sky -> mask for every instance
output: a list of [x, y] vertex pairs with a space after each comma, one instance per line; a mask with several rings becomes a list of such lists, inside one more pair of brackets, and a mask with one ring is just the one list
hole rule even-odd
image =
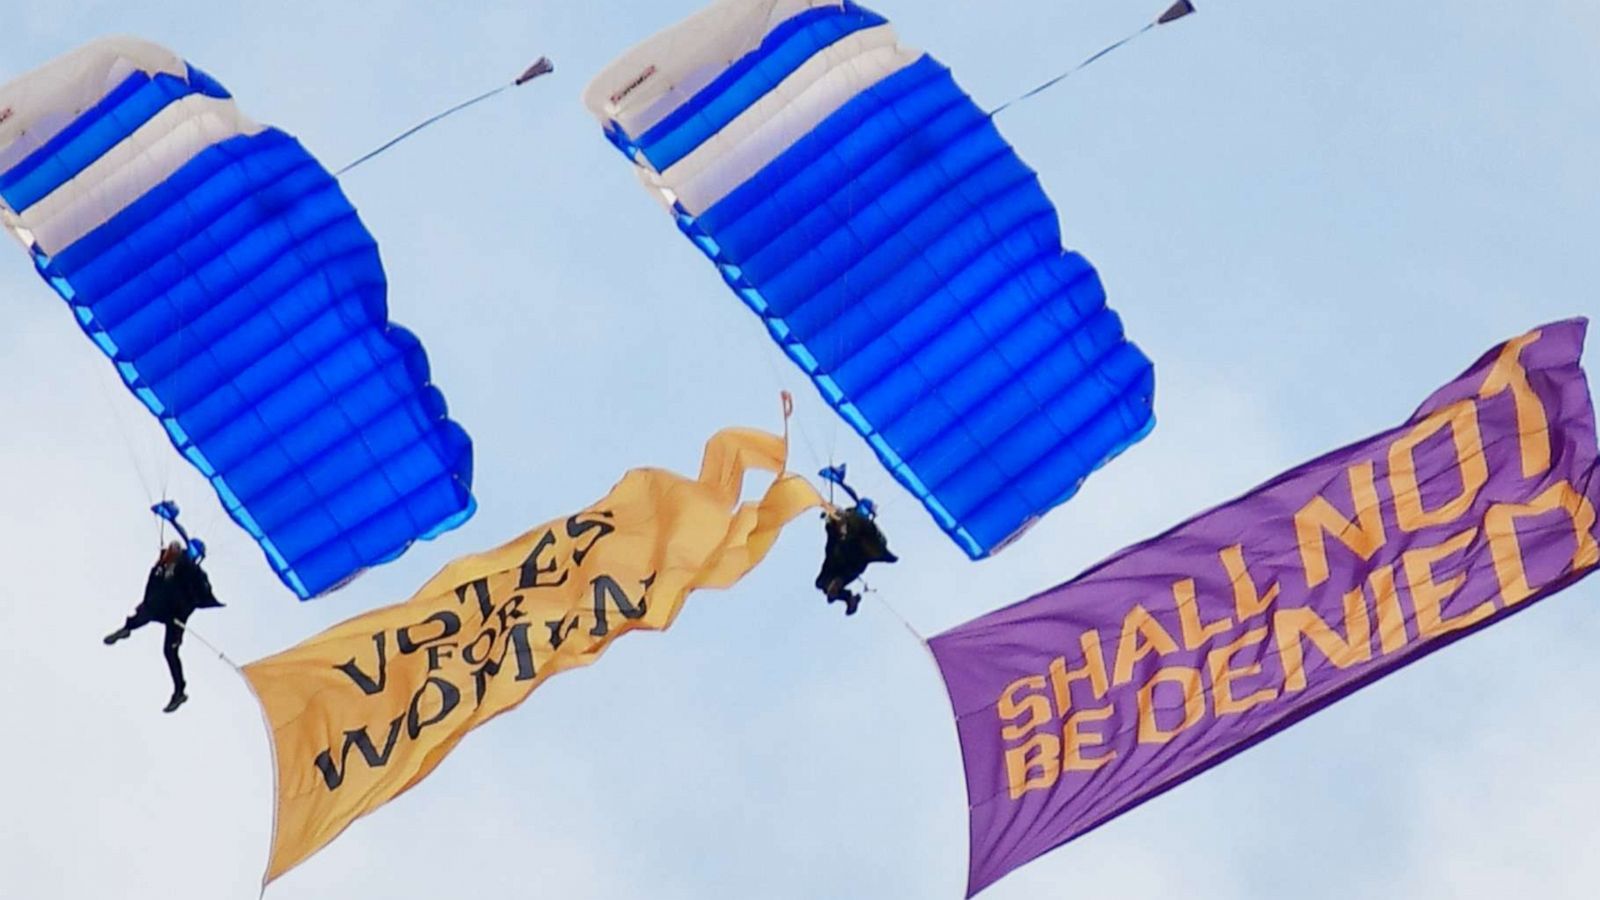
[[[469, 736], [435, 774], [270, 887], [268, 898], [319, 900], [472, 895], [578, 898], [960, 898], [968, 839], [961, 762], [947, 699], [931, 659], [885, 604], [929, 636], [1037, 591], [1315, 455], [1395, 424], [1491, 345], [1545, 322], [1600, 311], [1593, 276], [1600, 204], [1600, 6], [1589, 0], [1285, 3], [1216, 0], [1001, 117], [1000, 126], [1057, 202], [1067, 242], [1095, 262], [1130, 335], [1157, 364], [1157, 429], [997, 559], [971, 564], [827, 409], [635, 180], [578, 100], [586, 81], [629, 46], [699, 8], [699, 0], [201, 3], [184, 0], [0, 0], [0, 81], [97, 36], [126, 32], [166, 44], [225, 83], [251, 117], [285, 128], [333, 168], [436, 110], [507, 80], [546, 53], [557, 73], [462, 114], [345, 177], [344, 186], [383, 249], [393, 319], [421, 335], [453, 415], [475, 438], [477, 517], [325, 599], [298, 604], [114, 375], [18, 249], [0, 253], [0, 563], [0, 896], [253, 899], [267, 856], [273, 809], [270, 745], [256, 705], [235, 672], [192, 640], [184, 649], [192, 701], [174, 716], [160, 714], [169, 689], [155, 628], [109, 650], [99, 642], [135, 605], [159, 535], [148, 503], [171, 495], [211, 548], [210, 573], [227, 608], [196, 615], [194, 627], [239, 664], [273, 653], [361, 611], [402, 600], [446, 562], [588, 505], [634, 465], [694, 471], [704, 439], [728, 424], [778, 428], [778, 391], [797, 394], [796, 469], [844, 460], [879, 502], [900, 565], [873, 571], [863, 613], [848, 620], [811, 590], [822, 531], [802, 519], [739, 587], [693, 596], [671, 632], [620, 640], [597, 665], [553, 679], [518, 709]], [[1596, 878], [1600, 658], [1600, 581], [1588, 581], [1391, 677], [1004, 879], [983, 897], [1590, 898]], [[1160, 0], [878, 0], [906, 43], [933, 51], [984, 106], [999, 104], [1148, 21]]]

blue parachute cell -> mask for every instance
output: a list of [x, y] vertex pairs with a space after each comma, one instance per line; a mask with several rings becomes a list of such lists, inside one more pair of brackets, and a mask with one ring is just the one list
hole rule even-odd
[[850, 2], [818, 0], [725, 0], [628, 52], [588, 87], [586, 102], [695, 243], [838, 413], [866, 439], [890, 472], [927, 506], [939, 524], [973, 559], [989, 555], [1076, 491], [1088, 474], [1146, 435], [1153, 426], [1153, 366], [1124, 334], [1092, 266], [1078, 254], [1063, 251], [1056, 211], [1031, 171], [939, 62], [899, 45], [885, 19]]
[[230, 515], [257, 541], [282, 581], [303, 599], [337, 587], [363, 569], [393, 559], [415, 541], [456, 527], [472, 515], [470, 439], [448, 416], [419, 341], [387, 320], [386, 281], [376, 244], [333, 177], [292, 136], [246, 119], [220, 84], [159, 46], [113, 38], [86, 46], [0, 88], [0, 218], [30, 249], [39, 274], [68, 302], [83, 330], [111, 360], [128, 387], [160, 421], [177, 450], [209, 479]]

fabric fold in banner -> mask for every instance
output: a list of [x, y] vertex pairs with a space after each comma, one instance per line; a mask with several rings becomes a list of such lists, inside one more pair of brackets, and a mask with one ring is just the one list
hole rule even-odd
[[969, 897], [1017, 867], [1192, 777], [1371, 682], [1587, 576], [1600, 561], [1595, 417], [1580, 360], [1587, 321], [1552, 324], [1499, 346], [1430, 398], [1407, 423], [1301, 466], [1146, 543], [1123, 551], [1074, 580], [931, 639], [957, 718], [970, 806]]
[[[243, 671], [264, 709], [273, 734], [277, 771], [277, 822], [266, 882], [275, 879], [327, 844], [356, 819], [389, 801], [428, 775], [466, 733], [517, 704], [554, 673], [592, 663], [616, 637], [634, 629], [667, 629], [692, 590], [730, 587], [760, 562], [788, 521], [823, 502], [810, 483], [786, 471], [787, 440], [762, 431], [730, 428], [708, 441], [699, 479], [691, 480], [660, 469], [632, 469], [602, 501], [575, 515], [547, 523], [492, 551], [455, 560], [408, 601], [356, 617], [277, 655], [247, 665]], [[745, 474], [755, 469], [777, 475], [759, 501], [738, 504]]]

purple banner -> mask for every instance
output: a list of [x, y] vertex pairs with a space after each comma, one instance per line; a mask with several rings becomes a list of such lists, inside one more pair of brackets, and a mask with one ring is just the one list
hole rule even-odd
[[1369, 683], [1578, 580], [1600, 563], [1596, 511], [1600, 498], [1594, 414], [1580, 360], [1587, 322], [1575, 320], [1550, 325], [1498, 347], [1430, 398], [1406, 424], [1302, 466], [1149, 542], [1125, 550], [1076, 579], [931, 639], [957, 717], [970, 807], [969, 898], [1008, 872], [1174, 786]]

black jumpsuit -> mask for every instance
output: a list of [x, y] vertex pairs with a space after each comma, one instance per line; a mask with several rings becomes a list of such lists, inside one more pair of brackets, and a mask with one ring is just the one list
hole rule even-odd
[[165, 624], [163, 650], [174, 685], [174, 696], [184, 693], [186, 685], [179, 653], [184, 633], [183, 624], [196, 609], [221, 607], [221, 603], [215, 599], [208, 577], [199, 565], [184, 555], [169, 567], [158, 562], [149, 575], [143, 599], [123, 625], [124, 631], [132, 631], [147, 624], [159, 622]]
[[856, 506], [844, 511], [827, 514], [825, 557], [815, 584], [817, 589], [823, 591], [830, 601], [845, 600], [848, 613], [853, 613], [860, 598], [846, 587], [860, 577], [873, 562], [894, 563], [898, 558], [888, 550], [886, 539], [873, 519]]

